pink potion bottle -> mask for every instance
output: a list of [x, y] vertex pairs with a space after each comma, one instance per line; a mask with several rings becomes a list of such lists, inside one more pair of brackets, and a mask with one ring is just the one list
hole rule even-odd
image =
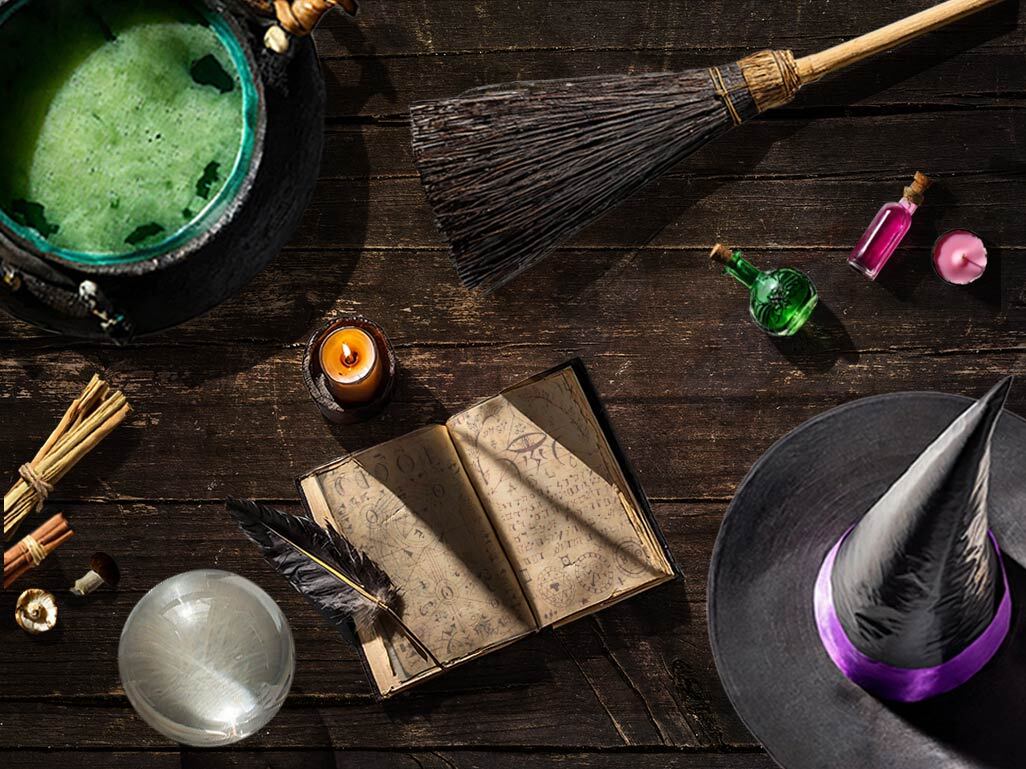
[[923, 202], [923, 193], [931, 184], [929, 178], [921, 172], [917, 172], [910, 186], [905, 187], [902, 200], [885, 204], [877, 213], [849, 257], [848, 264], [874, 281], [910, 228], [912, 215]]

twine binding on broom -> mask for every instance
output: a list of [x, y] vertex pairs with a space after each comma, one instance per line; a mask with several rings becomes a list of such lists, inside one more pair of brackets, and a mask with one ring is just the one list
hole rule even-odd
[[801, 85], [795, 58], [790, 50], [764, 50], [752, 54], [737, 62], [759, 113], [786, 104], [794, 98]]
[[746, 90], [744, 87], [736, 88], [732, 90], [727, 88], [721, 73], [719, 67], [710, 67], [709, 72], [716, 93], [723, 102], [735, 126], [742, 124], [742, 119], [735, 106], [731, 94], [738, 91]]

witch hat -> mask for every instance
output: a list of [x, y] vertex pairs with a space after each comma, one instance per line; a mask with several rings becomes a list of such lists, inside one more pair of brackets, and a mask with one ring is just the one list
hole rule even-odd
[[1011, 606], [1000, 555], [989, 534], [987, 510], [992, 436], [1013, 378], [1007, 377], [948, 426], [916, 459], [855, 526], [827, 553], [815, 589], [815, 613], [821, 639], [832, 659], [847, 677], [877, 696], [903, 701], [916, 701], [940, 694], [964, 683], [990, 660], [1008, 633]]
[[1012, 381], [1007, 377], [968, 409], [965, 399], [934, 393], [901, 393], [853, 402], [807, 422], [772, 447], [742, 482], [721, 527], [710, 572], [709, 619], [713, 651], [724, 686], [742, 718], [778, 762], [790, 769], [825, 766], [957, 767], [1026, 767], [1026, 634], [1022, 612], [1012, 610], [1026, 599], [1026, 422], [1002, 410]]

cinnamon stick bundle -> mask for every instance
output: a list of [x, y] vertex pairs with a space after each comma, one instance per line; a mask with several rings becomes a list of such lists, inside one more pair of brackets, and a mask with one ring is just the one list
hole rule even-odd
[[63, 513], [57, 513], [29, 535], [23, 538], [16, 545], [4, 551], [4, 575], [3, 586], [5, 590], [25, 573], [39, 565], [50, 553], [74, 535]]
[[30, 462], [19, 467], [19, 478], [4, 496], [4, 539], [9, 540], [24, 517], [34, 510], [41, 510], [43, 502], [54, 486], [70, 469], [120, 423], [132, 411], [123, 393], [111, 389], [108, 384], [94, 375], [79, 397], [75, 399], [57, 426]]

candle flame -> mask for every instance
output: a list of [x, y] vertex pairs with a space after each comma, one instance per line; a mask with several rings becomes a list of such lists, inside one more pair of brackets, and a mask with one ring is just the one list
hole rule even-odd
[[354, 367], [359, 359], [358, 353], [352, 350], [347, 343], [343, 342], [342, 345], [342, 363], [348, 367]]

